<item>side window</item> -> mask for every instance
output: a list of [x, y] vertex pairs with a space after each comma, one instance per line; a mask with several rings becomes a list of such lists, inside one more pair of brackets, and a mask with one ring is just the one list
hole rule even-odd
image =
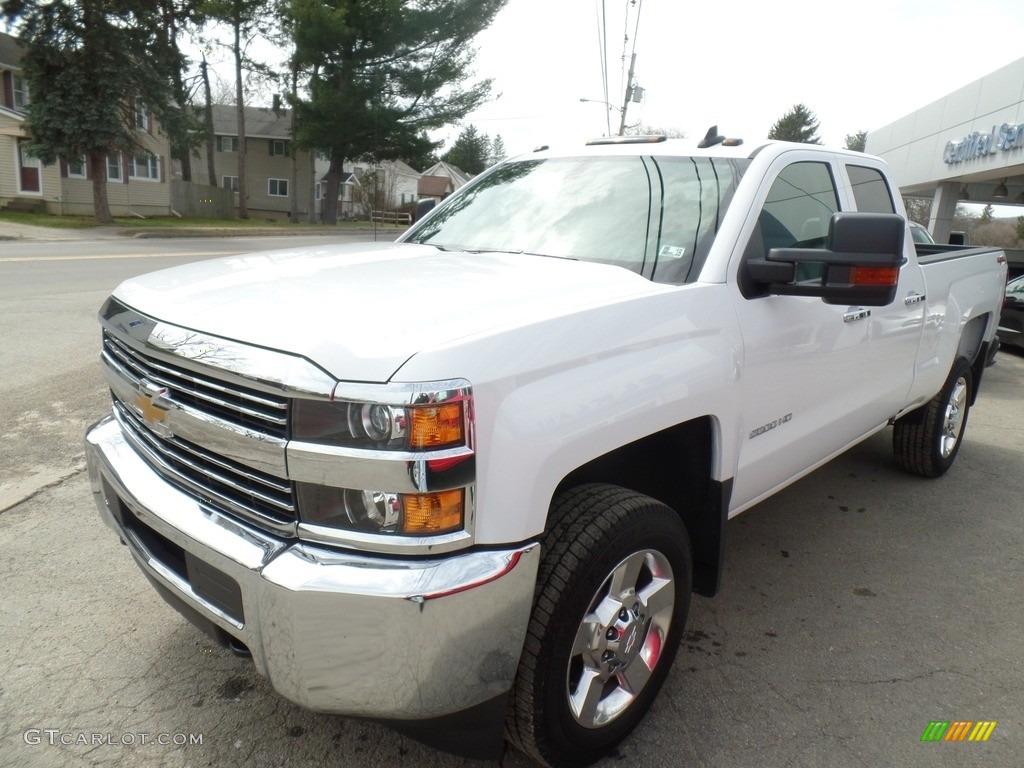
[[826, 246], [831, 216], [839, 210], [838, 198], [833, 177], [827, 164], [815, 162], [800, 162], [790, 165], [779, 174], [769, 193], [759, 218], [760, 229], [765, 252], [774, 247], [820, 248]]
[[[827, 244], [831, 216], [839, 210], [838, 195], [830, 167], [827, 163], [806, 161], [791, 164], [780, 173], [772, 185], [758, 218], [757, 225], [745, 251], [744, 260], [763, 258], [771, 248], [824, 248]], [[764, 291], [751, 281], [745, 268], [741, 265], [738, 277], [741, 292], [746, 299], [765, 295]], [[796, 276], [797, 281], [821, 279], [823, 267], [819, 265], [801, 265]]]
[[895, 213], [892, 195], [886, 180], [880, 171], [873, 168], [851, 165], [847, 165], [846, 170], [850, 179], [856, 205], [858, 211], [877, 213]]

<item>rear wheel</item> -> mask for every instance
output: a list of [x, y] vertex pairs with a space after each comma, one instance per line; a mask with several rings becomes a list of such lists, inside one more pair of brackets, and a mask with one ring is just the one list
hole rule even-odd
[[948, 378], [940, 392], [927, 404], [898, 420], [894, 425], [893, 444], [896, 458], [901, 467], [910, 472], [931, 478], [941, 476], [951, 467], [960, 449], [968, 417], [973, 386], [973, 378], [970, 364], [966, 358], [957, 358]]
[[551, 766], [586, 766], [603, 756], [634, 729], [649, 708], [669, 672], [688, 613], [692, 576], [690, 544], [685, 527], [674, 511], [651, 498], [616, 486], [584, 485], [558, 495], [552, 508], [553, 525], [543, 540], [543, 556], [532, 618], [512, 694], [507, 724], [508, 739], [527, 754]]

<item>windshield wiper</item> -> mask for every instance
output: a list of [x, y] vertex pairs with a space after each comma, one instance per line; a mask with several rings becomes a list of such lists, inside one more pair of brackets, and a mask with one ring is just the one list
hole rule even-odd
[[516, 255], [526, 255], [547, 258], [552, 258], [566, 260], [578, 261], [578, 258], [567, 256], [560, 256], [535, 252], [530, 252], [520, 249], [482, 248], [464, 248], [465, 253], [481, 254], [488, 253], [496, 253]]
[[450, 252], [454, 250], [443, 244], [425, 241], [422, 239], [413, 239], [406, 242], [413, 244], [421, 244], [428, 245], [432, 246], [441, 251], [446, 252]]

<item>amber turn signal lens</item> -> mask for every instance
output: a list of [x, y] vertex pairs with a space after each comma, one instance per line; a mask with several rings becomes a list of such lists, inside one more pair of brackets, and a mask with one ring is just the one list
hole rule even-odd
[[851, 269], [849, 281], [853, 285], [868, 285], [885, 286], [897, 284], [899, 276], [899, 269], [894, 267], [855, 267]]
[[454, 402], [432, 406], [414, 406], [409, 409], [409, 446], [413, 449], [424, 449], [465, 444], [465, 435], [462, 403]]
[[402, 532], [411, 535], [434, 535], [461, 529], [463, 525], [465, 504], [463, 489], [425, 494], [402, 495], [403, 514]]

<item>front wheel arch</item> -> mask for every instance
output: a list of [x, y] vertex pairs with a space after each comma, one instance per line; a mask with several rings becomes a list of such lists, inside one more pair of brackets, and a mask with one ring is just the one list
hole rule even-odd
[[542, 541], [542, 560], [531, 618], [506, 720], [506, 734], [510, 742], [535, 759], [555, 768], [586, 766], [605, 755], [634, 729], [648, 710], [666, 678], [681, 640], [692, 589], [692, 559], [686, 527], [672, 509], [649, 497], [621, 487], [602, 484], [587, 484], [559, 492], [552, 505], [551, 524]]

